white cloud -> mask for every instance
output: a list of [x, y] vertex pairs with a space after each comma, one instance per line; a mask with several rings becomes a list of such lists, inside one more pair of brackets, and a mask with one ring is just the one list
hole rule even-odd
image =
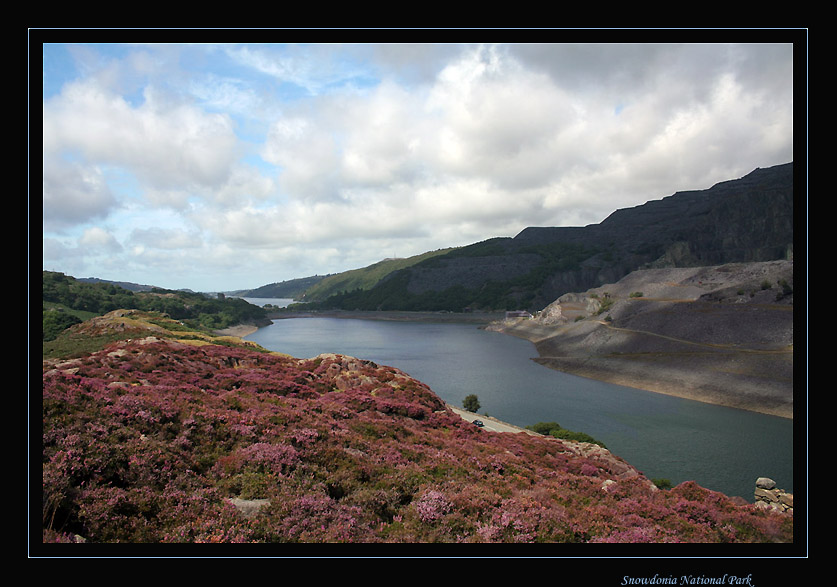
[[65, 86], [61, 94], [47, 101], [44, 106], [43, 131], [45, 156], [67, 153], [101, 164], [127, 167], [150, 186], [158, 188], [187, 187], [191, 185], [210, 186], [225, 181], [237, 154], [237, 145], [230, 118], [223, 114], [204, 113], [191, 105], [165, 96], [150, 87], [144, 91], [144, 103], [135, 108], [123, 98], [93, 83], [81, 81]]
[[[246, 279], [248, 286], [362, 266], [394, 254], [402, 256], [516, 233], [530, 225], [582, 225], [600, 221], [614, 210], [667, 196], [678, 190], [697, 189], [793, 158], [792, 46], [767, 45], [519, 45], [497, 46], [418, 45], [178, 46], [119, 47], [119, 55], [103, 57], [103, 46], [74, 46], [78, 75], [62, 67], [60, 88], [44, 99], [44, 259], [82, 264], [84, 251], [121, 244], [125, 253], [111, 257], [118, 274], [101, 277], [131, 280], [125, 271], [164, 286], [215, 289], [245, 287], [231, 279]], [[94, 230], [84, 234], [85, 247], [61, 237], [104, 226], [113, 240]], [[85, 274], [106, 267], [100, 255]]]
[[335, 182], [339, 166], [339, 155], [334, 136], [318, 126], [314, 120], [299, 117], [280, 120], [271, 127], [261, 155], [264, 159], [280, 168], [279, 186], [289, 196], [311, 201], [329, 200], [338, 197], [339, 183]]
[[84, 231], [78, 242], [79, 247], [93, 253], [104, 254], [108, 254], [120, 252], [122, 248], [115, 238], [111, 233], [100, 227], [93, 227]]
[[250, 68], [280, 81], [294, 84], [306, 89], [311, 94], [317, 94], [321, 83], [316, 81], [321, 75], [314, 72], [309, 61], [284, 54], [272, 53], [266, 50], [249, 47], [231, 47], [226, 53], [244, 67]]
[[230, 174], [226, 182], [212, 191], [207, 198], [222, 206], [234, 206], [246, 201], [262, 201], [276, 194], [276, 182], [271, 178], [264, 175], [256, 168], [246, 165], [237, 165], [231, 169]]
[[81, 223], [106, 217], [118, 204], [108, 185], [100, 168], [94, 165], [85, 165], [56, 158], [52, 158], [44, 162], [43, 179], [43, 209], [44, 227], [51, 230], [58, 230]]
[[136, 229], [130, 234], [129, 244], [136, 250], [144, 250], [148, 248], [167, 250], [196, 249], [202, 247], [202, 240], [199, 234], [195, 232], [187, 232], [180, 230], [155, 227], [141, 229]]
[[441, 71], [427, 102], [427, 109], [440, 118], [438, 163], [443, 169], [457, 175], [486, 178], [498, 186], [521, 189], [547, 183], [562, 170], [572, 166], [578, 144], [574, 140], [584, 121], [573, 99], [545, 75], [527, 70], [514, 60], [492, 48], [479, 47]]

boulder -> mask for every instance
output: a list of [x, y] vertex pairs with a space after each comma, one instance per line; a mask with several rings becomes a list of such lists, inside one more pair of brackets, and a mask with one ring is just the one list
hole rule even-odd
[[775, 481], [769, 478], [765, 477], [761, 477], [756, 480], [756, 487], [760, 489], [769, 490], [774, 489], [776, 485]]
[[793, 514], [793, 495], [781, 489], [777, 488], [774, 480], [766, 477], [759, 477], [756, 481], [756, 486], [754, 494], [756, 505], [758, 507], [786, 513]]

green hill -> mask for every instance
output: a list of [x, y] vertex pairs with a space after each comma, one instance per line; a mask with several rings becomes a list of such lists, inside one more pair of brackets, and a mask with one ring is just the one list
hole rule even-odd
[[393, 272], [407, 268], [431, 258], [446, 254], [455, 249], [449, 248], [429, 252], [406, 258], [400, 258], [386, 259], [366, 267], [347, 271], [332, 275], [326, 277], [307, 289], [301, 299], [307, 302], [315, 302], [324, 300], [334, 295], [338, 295], [345, 292], [363, 291], [370, 290]]
[[307, 277], [294, 279], [266, 285], [250, 290], [243, 290], [235, 293], [241, 297], [264, 298], [277, 298], [300, 299], [304, 296], [306, 291], [328, 277], [318, 275]]
[[58, 272], [44, 271], [42, 280], [44, 356], [56, 356], [64, 353], [62, 336], [69, 327], [95, 316], [100, 316], [118, 309], [158, 312], [186, 326], [207, 332], [224, 329], [239, 324], [263, 325], [269, 323], [264, 309], [238, 298], [220, 296], [212, 297], [204, 294], [155, 288], [146, 292], [133, 292], [110, 282], [93, 283], [82, 281]]

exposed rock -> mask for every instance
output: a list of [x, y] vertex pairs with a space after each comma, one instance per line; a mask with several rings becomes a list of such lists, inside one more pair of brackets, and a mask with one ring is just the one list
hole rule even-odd
[[504, 321], [489, 329], [528, 339], [536, 345], [539, 364], [580, 376], [695, 400], [793, 418], [793, 261], [770, 261], [754, 263], [734, 263], [718, 266], [638, 270], [617, 281], [582, 292], [563, 294], [533, 320]]
[[[615, 455], [605, 448], [592, 443], [584, 442], [564, 441], [564, 444], [570, 452], [589, 459], [593, 459], [600, 462], [602, 467], [607, 470], [609, 475], [616, 480], [629, 479], [643, 476], [638, 470], [621, 458]], [[653, 483], [648, 479], [648, 486], [652, 489], [657, 489]]]
[[537, 320], [540, 324], [549, 325], [566, 323], [567, 319], [562, 310], [562, 305], [559, 299], [549, 305], [538, 315]]
[[763, 477], [759, 477], [756, 482], [756, 488], [764, 490], [770, 490], [774, 489], [776, 485], [775, 481], [769, 478]]
[[782, 489], [776, 488], [776, 484], [774, 480], [764, 477], [759, 477], [756, 482], [756, 488], [754, 494], [757, 507], [779, 511], [793, 514], [793, 495]]
[[232, 498], [227, 500], [240, 511], [242, 515], [248, 518], [251, 518], [257, 515], [262, 508], [270, 504], [269, 499], [250, 499]]
[[592, 251], [608, 247], [606, 252], [598, 253], [581, 263], [579, 267], [555, 272], [542, 286], [542, 294], [553, 300], [566, 292], [579, 291], [618, 280], [639, 267], [687, 268], [738, 262], [753, 262], [793, 258], [793, 162], [765, 169], [757, 169], [740, 179], [721, 182], [706, 190], [685, 191], [632, 208], [617, 210], [601, 223], [582, 227], [529, 227], [513, 239], [518, 246], [527, 245], [550, 246], [557, 243], [581, 245]]
[[69, 327], [72, 331], [79, 334], [98, 335], [117, 333], [122, 334], [136, 332], [142, 335], [146, 335], [150, 332], [167, 333], [165, 328], [140, 319], [144, 313], [138, 310], [128, 309], [117, 309], [103, 315], [94, 317], [82, 323]]

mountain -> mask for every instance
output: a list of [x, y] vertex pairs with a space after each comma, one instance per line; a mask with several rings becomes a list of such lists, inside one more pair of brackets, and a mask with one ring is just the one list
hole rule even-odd
[[138, 284], [130, 282], [113, 281], [92, 277], [85, 278], [78, 278], [77, 280], [82, 283], [99, 284], [111, 284], [126, 290], [136, 292], [141, 292], [150, 291], [154, 289], [160, 289], [155, 286], [151, 285]]
[[406, 258], [396, 258], [386, 259], [366, 267], [330, 275], [305, 291], [302, 297], [303, 301], [312, 302], [321, 301], [343, 292], [350, 292], [358, 290], [368, 290], [372, 288], [392, 273], [412, 266], [434, 257], [445, 254], [453, 249], [441, 249]]
[[598, 224], [581, 227], [528, 227], [514, 237], [495, 238], [452, 250], [388, 273], [373, 286], [359, 291], [343, 291], [321, 301], [320, 308], [376, 310], [484, 310], [541, 309], [566, 292], [580, 291], [615, 282], [636, 269], [659, 267], [684, 267], [793, 258], [793, 195], [794, 171], [793, 162], [765, 169], [760, 168], [739, 179], [722, 182], [706, 190], [680, 192], [633, 208], [618, 210]]
[[243, 290], [231, 293], [242, 297], [261, 298], [278, 298], [297, 299], [304, 295], [307, 290], [317, 285], [318, 283], [327, 278], [327, 276], [309, 276], [311, 277], [299, 278], [266, 285], [250, 290]]

